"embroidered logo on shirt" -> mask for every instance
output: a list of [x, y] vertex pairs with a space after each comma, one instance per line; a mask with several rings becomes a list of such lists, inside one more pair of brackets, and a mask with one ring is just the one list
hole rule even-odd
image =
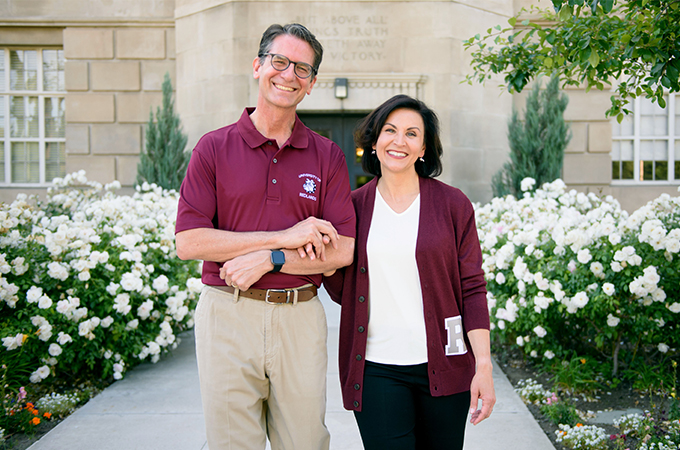
[[303, 173], [298, 176], [299, 179], [304, 179], [302, 186], [304, 192], [300, 192], [299, 196], [310, 200], [317, 201], [317, 197], [315, 195], [317, 188], [321, 181], [320, 178], [315, 175], [307, 173]]
[[307, 178], [303, 186], [304, 190], [309, 194], [313, 194], [316, 190], [316, 183], [311, 179]]

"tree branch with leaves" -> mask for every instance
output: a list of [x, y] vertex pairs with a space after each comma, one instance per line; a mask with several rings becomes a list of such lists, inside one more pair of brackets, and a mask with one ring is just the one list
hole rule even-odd
[[[629, 111], [626, 107], [632, 99], [643, 95], [665, 108], [664, 92], [680, 92], [680, 0], [637, 0], [623, 1], [605, 0], [552, 0], [552, 10], [525, 9], [508, 20], [510, 28], [490, 27], [484, 36], [477, 35], [463, 42], [465, 48], [472, 52], [472, 73], [465, 78], [468, 83], [484, 83], [495, 75], [504, 74], [505, 87], [511, 92], [521, 92], [528, 83], [543, 75], [559, 75], [564, 85], [585, 86], [586, 92], [593, 88], [604, 90], [613, 85], [615, 91], [606, 115], [616, 117], [619, 123]], [[521, 19], [528, 12], [540, 19]]]

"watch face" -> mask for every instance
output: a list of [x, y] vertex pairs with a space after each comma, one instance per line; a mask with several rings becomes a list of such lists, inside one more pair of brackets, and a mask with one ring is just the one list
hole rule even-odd
[[285, 254], [281, 251], [272, 251], [271, 254], [271, 261], [274, 266], [274, 271], [276, 272], [280, 270], [283, 264], [285, 264]]

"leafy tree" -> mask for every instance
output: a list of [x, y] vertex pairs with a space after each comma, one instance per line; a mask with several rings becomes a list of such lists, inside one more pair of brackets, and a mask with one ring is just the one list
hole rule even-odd
[[492, 188], [494, 196], [499, 197], [511, 194], [518, 198], [522, 197], [521, 181], [528, 177], [535, 179], [537, 187], [560, 177], [562, 172], [564, 151], [571, 138], [569, 128], [564, 119], [563, 115], [568, 103], [568, 97], [559, 91], [559, 78], [553, 77], [542, 92], [538, 82], [527, 97], [524, 121], [520, 120], [517, 110], [513, 108], [512, 116], [508, 126], [508, 136], [510, 148], [510, 160], [492, 178]]
[[151, 110], [146, 133], [146, 149], [141, 155], [138, 167], [137, 183], [141, 184], [145, 181], [149, 183], [154, 183], [166, 189], [173, 189], [178, 190], [185, 175], [191, 154], [184, 151], [187, 143], [187, 135], [183, 134], [179, 116], [174, 113], [174, 102], [172, 96], [172, 87], [169, 74], [166, 72], [162, 86], [163, 97], [162, 106], [157, 108], [155, 121]]
[[[586, 91], [594, 87], [601, 91], [615, 85], [616, 95], [611, 96], [611, 107], [607, 112], [607, 116], [616, 116], [619, 123], [629, 111], [625, 108], [631, 99], [644, 95], [665, 108], [664, 89], [674, 93], [680, 91], [680, 0], [626, 0], [616, 2], [612, 0], [552, 0], [555, 13], [548, 11], [541, 12], [542, 19], [520, 21], [520, 17], [526, 10], [509, 19], [510, 28], [503, 29], [499, 26], [488, 29], [485, 36], [476, 35], [464, 42], [465, 48], [472, 51], [474, 73], [467, 77], [467, 82], [484, 82], [494, 74], [504, 74], [508, 90], [519, 92], [533, 79], [543, 75], [559, 74], [567, 85], [585, 85]], [[540, 11], [532, 7], [532, 12]]]

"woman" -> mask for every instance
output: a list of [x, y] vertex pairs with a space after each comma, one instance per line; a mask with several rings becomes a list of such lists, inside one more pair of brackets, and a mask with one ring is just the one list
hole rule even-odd
[[[442, 149], [436, 115], [422, 101], [400, 94], [382, 104], [360, 123], [355, 134], [356, 146], [365, 149], [362, 159], [363, 170], [376, 176], [372, 181], [351, 194], [357, 216], [357, 233], [354, 264], [326, 278], [324, 283], [333, 300], [342, 304], [341, 316], [339, 362], [345, 409], [354, 410], [365, 449], [462, 449], [466, 416], [471, 413], [471, 423], [476, 424], [488, 417], [495, 402], [489, 339], [489, 321], [481, 253], [471, 204], [463, 192], [431, 178], [440, 174]], [[477, 407], [479, 398], [483, 401], [481, 411]]]

